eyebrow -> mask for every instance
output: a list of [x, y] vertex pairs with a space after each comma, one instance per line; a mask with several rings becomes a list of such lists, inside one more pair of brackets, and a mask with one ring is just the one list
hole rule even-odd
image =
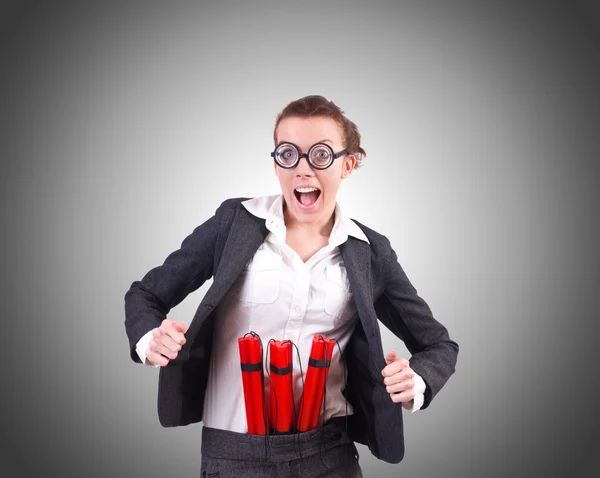
[[[322, 143], [329, 143], [333, 144], [333, 141], [329, 139], [323, 139], [315, 142], [313, 145], [315, 144]], [[293, 142], [285, 140], [280, 140], [279, 139], [278, 144], [286, 142], [294, 144]]]

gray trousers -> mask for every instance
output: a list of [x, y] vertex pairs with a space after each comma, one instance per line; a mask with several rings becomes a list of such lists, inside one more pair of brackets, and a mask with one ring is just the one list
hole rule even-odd
[[343, 427], [331, 422], [318, 429], [298, 434], [261, 436], [238, 433], [206, 427], [202, 429], [201, 462], [201, 477], [317, 477], [329, 477], [358, 478], [362, 477], [358, 452], [353, 442], [347, 435]]

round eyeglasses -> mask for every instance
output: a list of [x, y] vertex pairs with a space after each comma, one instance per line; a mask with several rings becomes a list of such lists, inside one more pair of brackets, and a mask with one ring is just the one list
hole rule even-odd
[[309, 163], [312, 168], [321, 170], [326, 169], [332, 165], [334, 160], [346, 154], [349, 150], [345, 149], [335, 154], [333, 150], [329, 145], [322, 143], [317, 143], [310, 147], [307, 153], [301, 153], [298, 147], [292, 143], [284, 142], [279, 144], [271, 154], [275, 161], [280, 167], [288, 169], [296, 167], [302, 157], [306, 157]]

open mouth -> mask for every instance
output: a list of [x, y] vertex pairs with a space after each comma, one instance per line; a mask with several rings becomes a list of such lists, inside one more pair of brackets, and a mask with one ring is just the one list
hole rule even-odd
[[294, 190], [294, 194], [298, 202], [304, 207], [310, 207], [314, 205], [317, 201], [321, 193], [321, 192], [318, 188], [310, 187], [304, 188], [297, 188]]

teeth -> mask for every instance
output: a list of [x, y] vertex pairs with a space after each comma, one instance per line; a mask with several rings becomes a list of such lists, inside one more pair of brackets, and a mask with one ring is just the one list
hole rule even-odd
[[318, 191], [318, 189], [316, 188], [310, 187], [308, 188], [297, 188], [296, 191], [300, 193], [308, 193], [316, 191]]

